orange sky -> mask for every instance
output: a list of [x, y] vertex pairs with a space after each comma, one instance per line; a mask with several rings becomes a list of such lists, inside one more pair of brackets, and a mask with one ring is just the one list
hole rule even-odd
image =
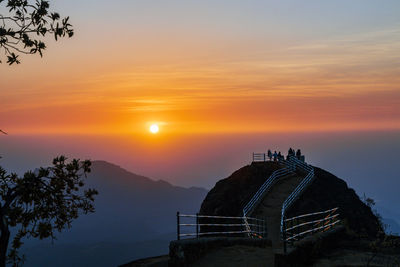
[[[121, 28], [104, 43], [105, 35], [98, 31], [93, 32], [90, 27], [95, 22], [83, 20], [77, 13], [75, 19], [76, 36], [69, 40], [48, 43], [48, 49], [44, 58], [23, 56], [23, 64], [16, 66], [0, 65], [0, 125], [10, 133], [19, 134], [99, 134], [146, 134], [150, 123], [160, 123], [161, 133], [236, 133], [241, 132], [353, 130], [400, 129], [400, 31], [397, 23], [380, 27], [329, 34], [325, 36], [301, 34], [295, 30], [284, 35], [278, 27], [270, 34], [255, 31], [251, 33], [210, 30], [201, 25], [197, 25], [198, 31], [176, 26], [161, 28], [157, 25], [153, 25], [156, 30], [150, 32], [151, 25], [131, 27], [126, 35]], [[110, 30], [111, 26], [104, 25], [103, 31]], [[240, 18], [247, 21], [252, 18]]]

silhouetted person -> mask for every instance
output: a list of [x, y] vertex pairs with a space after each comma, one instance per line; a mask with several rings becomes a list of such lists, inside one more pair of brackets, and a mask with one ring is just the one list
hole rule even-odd
[[288, 152], [288, 154], [287, 158], [289, 158], [291, 156], [295, 156], [295, 150], [291, 148], [290, 148]]
[[270, 149], [269, 148], [267, 154], [270, 161], [272, 160], [272, 153]]
[[278, 156], [278, 160], [281, 161], [282, 159], [282, 155], [280, 151], [279, 150]]
[[300, 161], [301, 157], [301, 151], [299, 148], [296, 153], [297, 160], [298, 158]]
[[275, 150], [273, 156], [274, 161], [278, 160], [277, 159], [278, 154], [277, 153]]

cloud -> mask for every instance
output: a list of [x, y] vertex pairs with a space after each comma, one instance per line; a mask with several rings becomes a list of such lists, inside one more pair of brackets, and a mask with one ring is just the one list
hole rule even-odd
[[[294, 127], [294, 122], [301, 120], [302, 112], [308, 112], [309, 122], [304, 122], [302, 127], [310, 129], [321, 125], [326, 128], [355, 127], [398, 127], [400, 120], [399, 108], [400, 76], [400, 30], [395, 28], [298, 43], [285, 42], [279, 47], [268, 46], [254, 51], [244, 46], [237, 51], [230, 51], [222, 56], [204, 60], [200, 58], [159, 64], [128, 66], [122, 70], [110, 68], [103, 72], [96, 72], [79, 79], [56, 81], [32, 85], [32, 89], [24, 91], [24, 96], [9, 89], [1, 92], [0, 114], [4, 123], [9, 122], [13, 125], [30, 125], [22, 114], [35, 114], [42, 127], [52, 125], [56, 116], [47, 115], [56, 112], [71, 111], [71, 116], [59, 117], [60, 123], [86, 125], [79, 114], [102, 118], [93, 119], [93, 127], [117, 124], [122, 130], [124, 122], [141, 128], [142, 121], [160, 121], [176, 126], [177, 132], [180, 126], [200, 130], [208, 127], [213, 130], [223, 129], [232, 131], [242, 129], [257, 131], [269, 129], [265, 125], [275, 124], [275, 128]], [[271, 110], [278, 110], [275, 115], [271, 116]]]

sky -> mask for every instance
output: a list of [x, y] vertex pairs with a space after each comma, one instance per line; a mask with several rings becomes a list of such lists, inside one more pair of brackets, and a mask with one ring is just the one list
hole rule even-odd
[[85, 134], [140, 135], [147, 139], [149, 124], [158, 123], [163, 134], [242, 133], [371, 130], [391, 130], [400, 128], [400, 30], [400, 1], [254, 1], [219, 0], [151, 1], [103, 0], [65, 1], [51, 1], [51, 7], [70, 19], [75, 29], [75, 37], [55, 42], [49, 39], [44, 57], [23, 55], [21, 65], [15, 66], [0, 65], [0, 123], [3, 128], [14, 135], [51, 134]]
[[[310, 163], [325, 168], [344, 179], [360, 194], [365, 192], [386, 204], [400, 202], [396, 189], [400, 186], [396, 167], [400, 141], [400, 0], [277, 1], [240, 0], [141, 0], [92, 0], [68, 1], [50, 0], [51, 8], [70, 18], [75, 30], [74, 38], [56, 41], [49, 38], [44, 56], [21, 56], [22, 64], [10, 66], [0, 63], [0, 128], [10, 134], [0, 136], [1, 164], [11, 171], [20, 172], [50, 163], [53, 157], [62, 154], [72, 157], [107, 160], [136, 173], [186, 186], [200, 186], [210, 189], [218, 181], [249, 162], [252, 152], [262, 152], [269, 148], [286, 152], [289, 146], [303, 148]], [[159, 134], [151, 134], [148, 129], [155, 122], [160, 128]]]

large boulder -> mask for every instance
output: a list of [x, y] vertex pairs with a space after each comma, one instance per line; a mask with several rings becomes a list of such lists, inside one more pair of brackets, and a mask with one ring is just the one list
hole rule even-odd
[[[326, 210], [339, 206], [340, 217], [351, 231], [360, 235], [367, 235], [374, 238], [382, 229], [378, 220], [369, 207], [362, 202], [353, 189], [349, 188], [345, 181], [324, 170], [315, 167], [315, 178], [313, 182], [304, 192], [290, 208], [287, 213], [287, 217], [291, 217], [302, 214]], [[283, 167], [276, 162], [261, 162], [248, 165], [236, 171], [229, 177], [218, 181], [213, 189], [208, 193], [201, 206], [200, 214], [207, 215], [230, 216], [243, 216], [242, 212], [243, 208], [269, 176], [276, 170]], [[202, 230], [206, 230], [203, 226]]]
[[376, 237], [379, 232], [382, 232], [382, 228], [378, 219], [367, 205], [361, 201], [355, 191], [347, 186], [346, 182], [332, 174], [320, 168], [314, 167], [315, 175], [315, 179], [310, 185], [290, 208], [287, 213], [288, 218], [307, 213], [327, 210], [335, 207], [339, 208], [340, 217], [349, 228], [355, 233], [362, 235], [366, 235], [372, 238]]
[[213, 189], [211, 189], [202, 203], [200, 210], [200, 214], [226, 216], [242, 216], [243, 208], [250, 200], [267, 178], [276, 170], [282, 167], [276, 162], [257, 162], [246, 166], [236, 171], [230, 176], [217, 182]]

